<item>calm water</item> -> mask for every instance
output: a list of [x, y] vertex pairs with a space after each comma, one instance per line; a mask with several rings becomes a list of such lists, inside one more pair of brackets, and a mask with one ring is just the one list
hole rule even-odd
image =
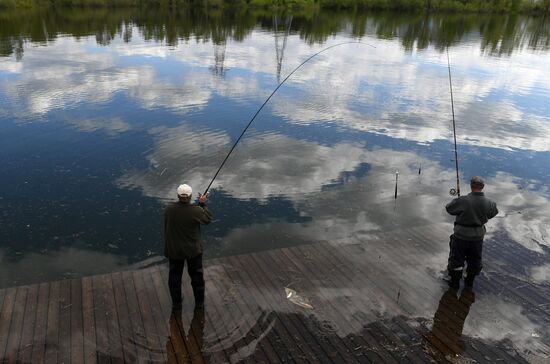
[[[486, 16], [423, 16], [355, 14], [279, 15], [268, 14], [192, 13], [169, 14], [141, 11], [105, 11], [1, 12], [0, 18], [0, 283], [3, 287], [150, 265], [163, 260], [162, 215], [165, 204], [174, 199], [176, 185], [185, 182], [202, 192], [250, 117], [283, 78], [310, 55], [330, 45], [356, 40], [372, 45], [350, 44], [331, 49], [311, 61], [286, 83], [263, 110], [214, 183], [209, 204], [217, 221], [204, 229], [206, 258], [321, 241], [344, 243], [379, 232], [451, 220], [443, 209], [455, 184], [450, 97], [445, 49], [448, 45], [452, 67], [462, 191], [467, 192], [467, 178], [476, 173], [487, 178], [487, 194], [497, 202], [502, 213], [489, 224], [489, 232], [509, 235], [520, 247], [540, 254], [543, 264], [523, 268], [533, 282], [546, 282], [550, 276], [550, 189], [550, 26], [545, 18]], [[399, 198], [394, 201], [395, 171], [399, 171]], [[432, 262], [435, 270], [445, 269], [445, 261]]]

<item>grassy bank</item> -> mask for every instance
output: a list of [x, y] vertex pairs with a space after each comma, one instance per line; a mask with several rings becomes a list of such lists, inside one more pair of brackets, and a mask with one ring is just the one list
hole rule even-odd
[[541, 13], [550, 11], [550, 0], [0, 0], [0, 8], [23, 8], [48, 6], [75, 7], [114, 7], [118, 8], [131, 7], [147, 7], [168, 8], [191, 7], [224, 7], [267, 8], [290, 9], [320, 9], [324, 8], [339, 9], [359, 9], [405, 11], [454, 12], [510, 12]]

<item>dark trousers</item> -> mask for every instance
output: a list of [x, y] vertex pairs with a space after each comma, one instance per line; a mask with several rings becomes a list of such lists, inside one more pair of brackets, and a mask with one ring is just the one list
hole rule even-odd
[[450, 252], [448, 262], [448, 269], [449, 273], [456, 270], [463, 269], [465, 261], [467, 264], [467, 270], [468, 276], [476, 276], [482, 271], [482, 254], [483, 240], [475, 241], [468, 241], [456, 238], [453, 234], [450, 237]]
[[195, 299], [195, 305], [200, 305], [204, 304], [204, 300], [205, 284], [203, 274], [202, 253], [196, 257], [181, 260], [169, 259], [169, 281], [168, 283], [173, 305], [178, 307], [182, 302], [182, 275], [186, 260], [187, 264], [188, 273], [191, 279], [191, 283]]

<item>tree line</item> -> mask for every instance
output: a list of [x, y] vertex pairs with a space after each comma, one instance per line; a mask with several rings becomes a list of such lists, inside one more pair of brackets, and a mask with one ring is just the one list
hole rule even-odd
[[30, 8], [40, 6], [85, 7], [147, 7], [166, 8], [189, 7], [231, 7], [291, 9], [319, 9], [323, 8], [389, 10], [396, 11], [460, 12], [517, 12], [544, 13], [550, 11], [550, 0], [0, 0], [0, 7], [7, 8]]

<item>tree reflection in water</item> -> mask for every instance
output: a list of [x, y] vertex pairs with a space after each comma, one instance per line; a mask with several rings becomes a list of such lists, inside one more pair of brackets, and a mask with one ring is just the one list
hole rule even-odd
[[[0, 12], [0, 56], [16, 55], [19, 61], [23, 55], [23, 44], [27, 41], [44, 45], [62, 35], [70, 35], [78, 38], [95, 35], [98, 45], [108, 45], [119, 35], [124, 42], [132, 42], [132, 28], [136, 26], [144, 39], [162, 42], [169, 46], [176, 46], [179, 42], [192, 40], [212, 41], [216, 44], [224, 44], [230, 41], [243, 41], [257, 27], [270, 32], [278, 29], [277, 21], [280, 17], [266, 11], [231, 11], [191, 9], [174, 11], [165, 9], [67, 9], [7, 10]], [[330, 37], [340, 32], [349, 33], [359, 40], [368, 36], [382, 39], [399, 38], [404, 48], [411, 52], [414, 48], [423, 49], [432, 46], [442, 51], [447, 47], [467, 41], [472, 38], [482, 38], [481, 48], [483, 52], [498, 56], [510, 56], [514, 51], [524, 48], [548, 50], [550, 46], [550, 25], [546, 16], [531, 17], [514, 14], [423, 14], [320, 11], [316, 13], [297, 13], [292, 15], [292, 22], [288, 24], [287, 32], [299, 35], [308, 44], [323, 43]]]

